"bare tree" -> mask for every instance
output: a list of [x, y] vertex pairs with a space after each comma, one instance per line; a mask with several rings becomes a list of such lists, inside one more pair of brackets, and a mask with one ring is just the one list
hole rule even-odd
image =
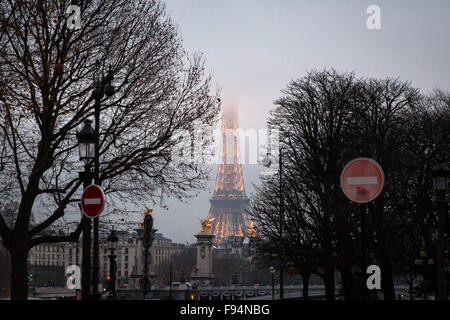
[[[411, 271], [411, 258], [418, 249], [419, 243], [424, 242], [430, 253], [434, 250], [436, 226], [435, 210], [432, 199], [431, 166], [439, 156], [450, 150], [448, 127], [448, 94], [439, 92], [430, 98], [422, 95], [408, 83], [395, 79], [357, 79], [351, 74], [325, 70], [321, 72], [310, 72], [304, 78], [291, 82], [283, 92], [284, 96], [277, 100], [268, 124], [280, 132], [283, 164], [282, 186], [285, 209], [281, 235], [279, 224], [279, 176], [273, 177], [262, 183], [252, 198], [250, 208], [258, 233], [263, 239], [262, 243], [273, 243], [272, 250], [269, 246], [261, 247], [263, 251], [273, 250], [273, 246], [300, 269], [310, 270], [323, 278], [328, 299], [334, 299], [334, 271], [340, 271], [345, 297], [350, 299], [361, 297], [355, 289], [356, 278], [365, 275], [363, 268], [367, 263], [379, 264], [382, 271], [382, 287], [385, 299], [395, 299], [394, 276], [396, 272], [405, 273], [405, 263]], [[355, 157], [371, 157], [378, 161], [384, 170], [386, 180], [383, 192], [369, 204], [367, 213], [346, 198], [340, 190], [340, 174], [345, 164]], [[360, 271], [359, 276], [351, 271], [357, 266]]]
[[[27, 299], [26, 267], [27, 253], [32, 247], [44, 242], [76, 241], [82, 229], [76, 204], [79, 198], [81, 182], [76, 175], [81, 169], [76, 152], [75, 132], [85, 120], [93, 116], [93, 100], [91, 93], [95, 85], [93, 80], [110, 67], [114, 76], [115, 96], [101, 102], [100, 177], [105, 193], [113, 195], [109, 199], [112, 209], [119, 198], [134, 202], [163, 200], [169, 196], [184, 197], [190, 195], [192, 191], [203, 186], [207, 176], [205, 168], [193, 162], [175, 163], [172, 159], [184, 141], [178, 137], [180, 132], [203, 129], [204, 145], [210, 142], [208, 133], [217, 118], [219, 108], [217, 94], [210, 92], [210, 77], [204, 74], [203, 59], [199, 56], [189, 57], [183, 49], [180, 37], [161, 2], [150, 0], [109, 0], [78, 1], [81, 8], [81, 30], [68, 30], [66, 10], [71, 1], [50, 0], [28, 1], [5, 0], [0, 3], [0, 165], [0, 202], [15, 201], [19, 203], [13, 226], [9, 226], [0, 214], [0, 234], [11, 255], [12, 274], [11, 299]], [[72, 226], [64, 236], [47, 236], [39, 234], [53, 225], [66, 225]], [[34, 211], [39, 212], [34, 223], [29, 222]]]

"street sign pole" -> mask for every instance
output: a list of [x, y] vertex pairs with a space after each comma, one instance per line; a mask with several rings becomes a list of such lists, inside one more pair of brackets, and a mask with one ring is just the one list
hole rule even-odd
[[90, 184], [92, 181], [92, 173], [86, 169], [86, 170], [82, 175], [84, 179], [84, 190], [81, 199], [81, 208], [83, 215], [83, 222], [84, 226], [83, 233], [83, 255], [82, 278], [82, 299], [89, 299], [92, 284], [91, 280], [91, 220], [99, 216], [103, 209], [104, 205], [104, 195], [103, 191], [99, 186]]
[[[80, 203], [80, 210], [82, 214], [83, 233], [82, 244], [82, 266], [81, 289], [81, 298], [84, 300], [88, 299], [91, 283], [90, 279], [91, 273], [91, 220], [83, 214], [83, 210]], [[90, 170], [87, 164], [84, 172], [79, 172], [80, 178], [83, 182], [84, 190], [91, 184], [92, 179]]]
[[[368, 265], [368, 251], [367, 230], [367, 204], [365, 203], [361, 203], [360, 206], [360, 212], [362, 240], [363, 250], [363, 261], [361, 270], [362, 274], [363, 275], [364, 275], [367, 269]], [[363, 300], [368, 300], [368, 293], [367, 289], [365, 285], [364, 277], [362, 277], [363, 285], [362, 290], [363, 296]]]
[[382, 191], [384, 184], [384, 173], [380, 165], [375, 160], [368, 158], [358, 158], [349, 162], [344, 168], [341, 174], [341, 188], [345, 195], [353, 202], [359, 203], [360, 207], [361, 239], [363, 257], [362, 258], [361, 278], [363, 282], [362, 289], [363, 299], [366, 300], [371, 297], [365, 284], [364, 276], [369, 264], [369, 246], [367, 225], [368, 203], [374, 200]]

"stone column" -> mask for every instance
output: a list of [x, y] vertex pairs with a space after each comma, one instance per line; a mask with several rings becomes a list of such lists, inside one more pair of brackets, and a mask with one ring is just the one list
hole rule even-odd
[[197, 238], [197, 256], [196, 267], [193, 272], [191, 276], [192, 281], [198, 285], [199, 287], [203, 286], [207, 286], [212, 284], [212, 280], [214, 277], [212, 273], [212, 246], [214, 235], [207, 233], [203, 233], [201, 232], [194, 236]]
[[137, 238], [137, 243], [135, 255], [135, 262], [132, 273], [131, 277], [133, 280], [133, 288], [135, 289], [139, 289], [140, 284], [140, 280], [142, 276], [143, 272], [143, 240], [144, 228], [140, 228], [136, 230], [138, 235]]

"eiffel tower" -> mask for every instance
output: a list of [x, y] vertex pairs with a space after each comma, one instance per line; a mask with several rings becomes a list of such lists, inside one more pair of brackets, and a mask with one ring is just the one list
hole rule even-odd
[[248, 201], [245, 191], [242, 173], [242, 166], [239, 159], [238, 132], [238, 121], [236, 105], [232, 104], [231, 106], [224, 108], [221, 128], [222, 140], [220, 159], [217, 170], [217, 176], [213, 196], [210, 200], [211, 206], [208, 216], [216, 219], [213, 221], [212, 230], [215, 237], [214, 243], [220, 244], [229, 237], [249, 237], [254, 235], [254, 226], [250, 216], [246, 212]]

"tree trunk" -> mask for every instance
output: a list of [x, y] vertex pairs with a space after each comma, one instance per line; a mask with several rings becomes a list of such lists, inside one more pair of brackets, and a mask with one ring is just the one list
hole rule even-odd
[[325, 285], [325, 290], [326, 300], [335, 300], [335, 283], [334, 272], [334, 268], [330, 270], [326, 270], [323, 276], [324, 281]]
[[303, 283], [302, 294], [303, 300], [308, 300], [309, 298], [309, 282], [310, 274], [305, 274], [307, 273], [303, 274], [302, 275], [302, 285]]
[[341, 270], [341, 275], [343, 290], [344, 299], [347, 300], [351, 300], [355, 299], [354, 290], [354, 283], [351, 272], [351, 268], [346, 268]]
[[395, 293], [393, 279], [392, 268], [389, 257], [386, 257], [387, 252], [388, 248], [384, 248], [383, 247], [381, 255], [384, 257], [380, 259], [381, 277], [381, 287], [383, 291], [384, 299], [385, 300], [395, 300]]
[[28, 252], [23, 242], [21, 241], [15, 241], [13, 244], [12, 249], [10, 253], [11, 257], [11, 292], [10, 296], [11, 300], [26, 300], [28, 296], [27, 264], [27, 254]]
[[387, 229], [385, 225], [384, 218], [384, 214], [383, 210], [384, 202], [380, 200], [376, 202], [375, 211], [376, 217], [375, 222], [376, 232], [378, 239], [378, 259], [380, 263], [381, 275], [381, 287], [383, 291], [384, 300], [395, 300], [395, 294], [391, 261], [390, 252], [390, 247], [387, 242]]

